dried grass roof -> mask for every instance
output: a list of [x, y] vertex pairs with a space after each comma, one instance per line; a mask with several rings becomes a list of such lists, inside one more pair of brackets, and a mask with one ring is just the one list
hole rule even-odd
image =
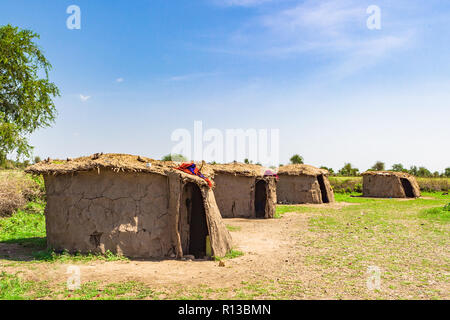
[[[57, 175], [66, 174], [104, 169], [108, 169], [115, 172], [150, 173], [166, 175], [170, 172], [176, 172], [203, 185], [204, 180], [196, 176], [188, 174], [176, 169], [181, 164], [173, 161], [161, 161], [141, 156], [124, 154], [94, 154], [94, 155], [82, 157], [74, 159], [59, 160], [49, 159], [40, 162], [29, 167], [25, 170], [27, 173], [38, 174], [46, 174]], [[207, 168], [204, 168], [206, 172], [202, 171], [203, 175], [210, 176], [211, 174]], [[199, 169], [202, 165], [198, 164]]]
[[284, 175], [299, 176], [303, 175], [312, 176], [317, 176], [322, 174], [324, 175], [328, 175], [328, 171], [324, 169], [320, 169], [310, 165], [302, 164], [288, 164], [290, 165], [285, 165], [280, 167], [278, 171], [278, 175]]
[[215, 174], [219, 173], [220, 174], [228, 174], [245, 176], [250, 177], [260, 177], [264, 176], [265, 171], [268, 169], [260, 165], [239, 163], [235, 162], [236, 163], [222, 164], [208, 164], [206, 172], [211, 172], [211, 171]]
[[367, 171], [361, 174], [364, 176], [364, 175], [369, 176], [367, 175], [376, 176], [396, 176], [402, 178], [414, 178], [414, 176], [408, 173], [404, 172], [386, 171]]

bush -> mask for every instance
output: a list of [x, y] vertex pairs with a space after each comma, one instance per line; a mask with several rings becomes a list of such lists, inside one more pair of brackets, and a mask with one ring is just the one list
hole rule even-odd
[[23, 208], [29, 201], [39, 201], [44, 198], [45, 188], [41, 177], [32, 177], [19, 171], [0, 171], [0, 216], [9, 216], [17, 210]]
[[362, 191], [362, 178], [360, 177], [329, 177], [329, 180], [334, 192], [337, 193], [350, 193], [357, 192], [361, 193]]
[[448, 191], [450, 188], [450, 180], [447, 178], [426, 178], [418, 177], [420, 178], [416, 178], [420, 187], [421, 191], [429, 192], [442, 191]]

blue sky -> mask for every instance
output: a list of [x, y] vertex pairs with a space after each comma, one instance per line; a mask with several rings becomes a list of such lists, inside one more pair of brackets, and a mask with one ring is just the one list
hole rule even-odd
[[[0, 0], [0, 24], [11, 24], [33, 30], [41, 35], [39, 43], [53, 65], [51, 80], [61, 88], [62, 96], [57, 99], [58, 119], [53, 127], [40, 130], [31, 136], [35, 156], [56, 158], [74, 157], [99, 152], [132, 153], [157, 158], [169, 153], [174, 145], [170, 138], [176, 128], [193, 129], [194, 120], [201, 120], [205, 129], [280, 129], [280, 161], [285, 164], [293, 153], [300, 153], [309, 164], [340, 168], [348, 161], [363, 171], [380, 159], [389, 167], [394, 163], [423, 166], [435, 171], [450, 166], [450, 23], [450, 1], [390, 0], [303, 0], [192, 0], [188, 1], [148, 0], [124, 1]], [[367, 7], [375, 4], [381, 8], [381, 30], [369, 30], [366, 25]], [[78, 5], [81, 9], [81, 30], [69, 30], [66, 26], [68, 5]]]

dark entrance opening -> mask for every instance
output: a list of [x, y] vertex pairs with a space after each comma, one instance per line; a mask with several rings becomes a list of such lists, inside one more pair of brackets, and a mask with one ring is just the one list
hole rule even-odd
[[404, 178], [401, 178], [401, 182], [405, 193], [406, 197], [411, 198], [415, 198], [412, 186], [409, 180]]
[[254, 202], [255, 210], [255, 217], [258, 218], [265, 218], [265, 211], [267, 198], [266, 189], [266, 182], [262, 180], [260, 180], [256, 183], [255, 188], [255, 204]]
[[321, 192], [322, 200], [323, 203], [329, 203], [328, 193], [327, 192], [324, 181], [324, 176], [322, 175], [318, 175], [317, 177], [319, 184]]
[[188, 254], [195, 256], [197, 258], [204, 258], [206, 255], [206, 238], [208, 235], [208, 230], [205, 211], [202, 194], [198, 186], [193, 183], [187, 183], [184, 188], [183, 193], [183, 198], [185, 202], [187, 213], [187, 220], [189, 224], [189, 237]]

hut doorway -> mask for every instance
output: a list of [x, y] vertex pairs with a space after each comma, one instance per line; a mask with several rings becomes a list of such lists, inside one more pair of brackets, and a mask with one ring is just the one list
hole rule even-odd
[[400, 178], [401, 180], [402, 185], [405, 193], [405, 196], [409, 198], [414, 198], [414, 195], [413, 188], [409, 180], [404, 178]]
[[255, 201], [254, 205], [255, 209], [255, 217], [258, 218], [265, 218], [265, 213], [267, 198], [267, 194], [266, 192], [267, 188], [267, 183], [263, 180], [258, 180], [255, 186]]
[[319, 175], [318, 174], [317, 179], [319, 183], [322, 198], [322, 202], [325, 203], [329, 203], [329, 199], [327, 191], [325, 184], [323, 175]]
[[206, 241], [208, 234], [208, 230], [205, 211], [202, 194], [199, 187], [193, 183], [188, 183], [184, 186], [183, 193], [183, 198], [187, 213], [187, 220], [189, 225], [188, 248], [187, 254], [193, 255], [197, 258], [204, 258], [206, 255]]

